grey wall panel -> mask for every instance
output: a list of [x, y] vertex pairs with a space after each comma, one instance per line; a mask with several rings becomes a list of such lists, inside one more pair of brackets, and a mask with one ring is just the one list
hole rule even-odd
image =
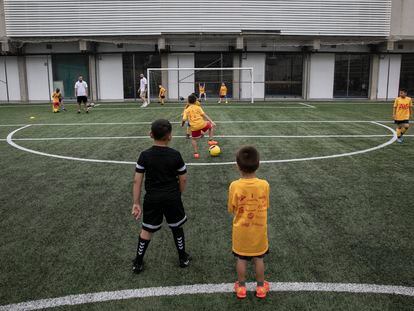
[[45, 0], [4, 0], [7, 32], [10, 37], [35, 36], [88, 36], [111, 35], [157, 35], [161, 33], [216, 32], [239, 32], [243, 30], [280, 30], [283, 35], [332, 35], [355, 36], [388, 36], [390, 31], [391, 0], [261, 0], [257, 1], [239, 0], [218, 1], [214, 0], [143, 0], [139, 1], [123, 0], [116, 1], [104, 0], [67, 1]]

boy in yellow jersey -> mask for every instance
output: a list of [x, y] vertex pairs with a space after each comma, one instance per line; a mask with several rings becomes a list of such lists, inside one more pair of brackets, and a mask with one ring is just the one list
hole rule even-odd
[[164, 105], [166, 90], [162, 85], [159, 85], [159, 98], [161, 105]]
[[58, 113], [59, 112], [60, 104], [62, 96], [59, 88], [56, 88], [55, 92], [53, 92], [51, 96], [52, 102], [53, 107], [52, 108], [54, 113]]
[[219, 99], [218, 103], [220, 104], [222, 99], [224, 98], [225, 100], [226, 105], [228, 103], [227, 96], [227, 88], [225, 84], [226, 83], [222, 83], [219, 91]]
[[228, 211], [234, 216], [233, 220], [232, 237], [232, 247], [233, 253], [237, 258], [236, 268], [238, 276], [238, 280], [235, 284], [234, 289], [238, 298], [242, 299], [246, 297], [246, 276], [247, 262], [253, 260], [256, 276], [257, 285], [256, 290], [256, 297], [261, 298], [265, 298], [269, 289], [269, 283], [264, 280], [264, 257], [269, 251], [267, 232], [267, 211], [269, 207], [269, 185], [267, 181], [262, 179], [257, 178], [255, 173], [259, 166], [259, 153], [253, 146], [244, 146], [237, 152], [236, 156], [237, 166], [241, 175], [240, 179], [232, 182], [229, 187], [228, 206]]
[[402, 137], [409, 127], [409, 120], [413, 113], [413, 108], [412, 99], [407, 96], [407, 90], [401, 89], [399, 93], [400, 96], [395, 99], [393, 107], [393, 115], [394, 123], [398, 125], [396, 130], [397, 134], [397, 142], [402, 143], [403, 139]]
[[200, 102], [203, 98], [204, 100], [205, 101], [206, 101], [206, 97], [205, 84], [206, 83], [202, 82], [198, 84], [199, 94], [198, 98], [199, 96]]
[[182, 120], [182, 127], [188, 121], [190, 127], [191, 133], [191, 142], [194, 149], [194, 158], [198, 159], [200, 156], [198, 151], [198, 147], [197, 140], [202, 137], [204, 133], [208, 131], [209, 137], [208, 145], [215, 145], [219, 143], [213, 140], [214, 130], [215, 124], [211, 118], [206, 114], [204, 112], [202, 108], [196, 104], [197, 98], [194, 94], [190, 94], [188, 98], [188, 107], [184, 110]]
[[[189, 139], [191, 138], [191, 131], [189, 122], [187, 119], [186, 124], [186, 138]], [[200, 106], [201, 106], [201, 104], [195, 93], [191, 93], [196, 97], [196, 100], [195, 105]], [[182, 116], [184, 115], [184, 111], [191, 105], [187, 102], [183, 112], [182, 115]]]

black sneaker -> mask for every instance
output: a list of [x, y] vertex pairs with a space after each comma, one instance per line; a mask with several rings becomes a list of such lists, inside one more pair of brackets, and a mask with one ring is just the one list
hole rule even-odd
[[79, 114], [82, 112], [79, 110], [76, 112]]
[[184, 256], [179, 258], [179, 265], [181, 268], [185, 268], [189, 266], [191, 259], [192, 261], [192, 256], [191, 258], [190, 254], [185, 253], [185, 255]]
[[134, 261], [133, 259], [133, 264], [132, 269], [133, 273], [138, 274], [143, 271], [144, 267], [144, 264], [142, 263], [138, 263], [136, 259]]

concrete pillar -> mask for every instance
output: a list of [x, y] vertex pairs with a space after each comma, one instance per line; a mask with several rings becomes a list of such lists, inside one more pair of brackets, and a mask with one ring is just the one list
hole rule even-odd
[[[241, 71], [239, 70], [234, 70], [233, 73], [233, 99], [240, 99], [240, 93], [241, 87], [240, 89]], [[233, 55], [233, 67], [240, 67], [241, 63], [240, 56], [241, 55], [236, 53], [234, 54]]]
[[379, 70], [379, 55], [374, 54], [371, 58], [371, 68], [370, 77], [371, 77], [369, 93], [369, 99], [372, 100], [377, 100], [378, 98], [378, 90]]
[[26, 60], [25, 56], [18, 56], [17, 60], [18, 62], [19, 83], [20, 87], [20, 100], [24, 102], [26, 102], [29, 100], [28, 93], [27, 73]]
[[5, 18], [4, 5], [4, 1], [2, 0], [0, 0], [0, 52], [9, 52], [9, 48], [7, 36]]
[[[168, 71], [161, 71], [161, 83], [166, 89], [168, 86]], [[168, 68], [168, 54], [166, 53], [162, 53], [161, 56], [161, 68]], [[169, 98], [169, 93], [167, 88], [167, 92], [166, 96], [168, 100]]]
[[307, 100], [309, 97], [309, 81], [310, 75], [311, 59], [311, 55], [313, 54], [307, 53], [305, 55], [304, 53], [303, 66], [302, 85], [302, 95], [303, 99]]
[[92, 54], [90, 55], [89, 56], [89, 82], [88, 80], [89, 86], [89, 100], [94, 101], [98, 100], [98, 92], [97, 87], [98, 89], [97, 76], [97, 64], [96, 55]]

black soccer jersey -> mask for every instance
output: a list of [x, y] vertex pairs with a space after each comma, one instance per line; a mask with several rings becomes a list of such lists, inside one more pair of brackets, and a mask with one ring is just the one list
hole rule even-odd
[[159, 201], [178, 198], [181, 194], [179, 189], [178, 176], [186, 173], [186, 166], [179, 152], [169, 147], [153, 146], [152, 147], [142, 152], [140, 155], [136, 165], [136, 172], [141, 173], [145, 173], [145, 189], [146, 191], [145, 200], [154, 201]]

